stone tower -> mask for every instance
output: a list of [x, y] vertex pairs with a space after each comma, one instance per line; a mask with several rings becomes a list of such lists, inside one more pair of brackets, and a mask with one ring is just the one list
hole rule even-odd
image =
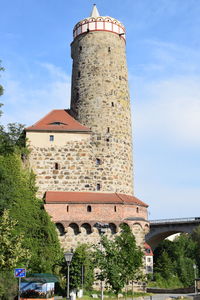
[[96, 183], [99, 189], [104, 192], [118, 192], [133, 195], [133, 189], [132, 145], [130, 103], [126, 57], [126, 51], [125, 28], [119, 21], [113, 18], [100, 16], [95, 5], [94, 5], [91, 16], [77, 23], [73, 31], [74, 39], [71, 45], [71, 55], [73, 60], [72, 79], [71, 102], [71, 110], [75, 118], [82, 124], [90, 128], [92, 132], [92, 141], [94, 154], [99, 165], [96, 169], [95, 175]]
[[74, 29], [74, 37], [71, 48], [73, 62], [72, 79], [71, 106], [69, 110], [61, 109], [52, 111], [33, 125], [26, 129], [26, 135], [31, 150], [29, 159], [30, 165], [35, 173], [38, 189], [38, 196], [44, 200], [45, 208], [57, 226], [62, 247], [66, 250], [74, 248], [80, 243], [97, 243], [100, 237], [96, 222], [107, 223], [107, 235], [111, 237], [120, 232], [120, 226], [123, 222], [130, 227], [136, 238], [137, 244], [143, 247], [145, 235], [149, 229], [149, 223], [147, 219], [147, 209], [148, 205], [136, 198], [133, 194], [133, 178], [130, 105], [125, 49], [126, 45], [124, 26], [118, 21], [110, 17], [100, 17], [95, 5], [90, 17], [78, 22]]

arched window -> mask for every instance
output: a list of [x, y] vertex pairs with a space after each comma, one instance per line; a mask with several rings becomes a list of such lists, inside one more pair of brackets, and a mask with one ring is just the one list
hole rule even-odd
[[89, 204], [87, 207], [87, 212], [91, 212], [92, 210], [92, 208]]
[[139, 212], [139, 208], [137, 206], [136, 211], [138, 214]]

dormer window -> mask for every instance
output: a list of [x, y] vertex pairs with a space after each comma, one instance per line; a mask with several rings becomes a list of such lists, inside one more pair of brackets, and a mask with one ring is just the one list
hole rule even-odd
[[49, 123], [49, 125], [66, 125], [68, 124], [58, 121], [54, 121], [56, 122]]

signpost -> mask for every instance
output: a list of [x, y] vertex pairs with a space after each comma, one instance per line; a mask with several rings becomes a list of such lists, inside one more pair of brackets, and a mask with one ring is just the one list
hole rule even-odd
[[17, 279], [18, 277], [19, 282], [18, 283], [18, 300], [20, 300], [20, 292], [21, 278], [26, 277], [26, 269], [24, 268], [16, 268], [14, 271], [14, 275]]

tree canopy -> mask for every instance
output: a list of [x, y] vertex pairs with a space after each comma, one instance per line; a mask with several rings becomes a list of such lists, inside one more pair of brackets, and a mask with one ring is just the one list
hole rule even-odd
[[107, 287], [111, 287], [114, 292], [118, 294], [129, 281], [136, 279], [137, 274], [142, 266], [142, 261], [143, 253], [141, 249], [137, 247], [134, 236], [129, 226], [124, 225], [121, 229], [121, 233], [112, 240], [109, 239], [105, 236], [102, 237], [101, 242], [101, 246], [95, 246], [96, 254], [95, 262], [100, 271], [97, 275], [97, 279], [101, 280], [105, 280]]

